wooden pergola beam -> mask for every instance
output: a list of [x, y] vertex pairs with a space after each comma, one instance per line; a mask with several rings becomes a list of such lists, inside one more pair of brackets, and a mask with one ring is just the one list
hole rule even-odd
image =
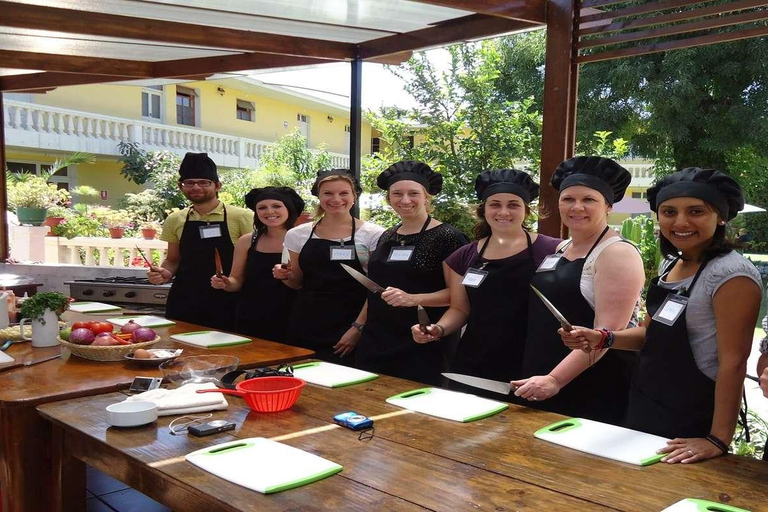
[[414, 50], [437, 46], [526, 29], [539, 26], [537, 23], [528, 22], [478, 14], [468, 16], [451, 20], [434, 27], [414, 31], [367, 41], [359, 44], [359, 54], [361, 58], [366, 60], [405, 51]]
[[[44, 92], [49, 91], [58, 87], [80, 85], [108, 83], [125, 81], [128, 79], [109, 75], [94, 75], [67, 73], [48, 72], [19, 75], [12, 75], [0, 77], [0, 92]], [[200, 75], [191, 75], [175, 77], [177, 78], [197, 81], [207, 79], [207, 74]]]
[[153, 78], [175, 78], [203, 74], [210, 75], [218, 73], [260, 69], [266, 69], [293, 66], [298, 66], [328, 63], [329, 61], [323, 59], [261, 53], [248, 53], [235, 55], [162, 61], [153, 63]]
[[415, 2], [441, 6], [470, 11], [475, 13], [524, 21], [538, 23], [546, 23], [546, 16], [547, 0], [410, 0]]
[[662, 1], [658, 1], [615, 10], [597, 12], [587, 15], [581, 12], [580, 23], [586, 23], [590, 22], [623, 17], [685, 7], [700, 3], [702, 3], [702, 0], [666, 0]]
[[86, 74], [107, 75], [116, 77], [139, 78], [148, 78], [153, 76], [152, 63], [140, 61], [77, 56], [57, 54], [0, 50], [0, 60], [3, 68], [35, 70], [43, 70], [56, 72]]
[[355, 45], [348, 43], [264, 33], [163, 20], [150, 19], [80, 10], [24, 4], [0, 0], [0, 26], [81, 34], [181, 44], [194, 46], [223, 48], [243, 51], [314, 57], [332, 60], [346, 60], [355, 58]]

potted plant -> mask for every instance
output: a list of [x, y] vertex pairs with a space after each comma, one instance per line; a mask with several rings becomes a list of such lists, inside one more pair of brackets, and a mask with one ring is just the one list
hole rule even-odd
[[156, 221], [146, 221], [141, 223], [140, 227], [141, 233], [143, 238], [147, 240], [154, 240], [160, 227], [160, 224]]
[[65, 206], [54, 205], [56, 206], [49, 207], [46, 212], [46, 216], [43, 225], [49, 226], [51, 228], [47, 235], [48, 236], [56, 236], [54, 233], [54, 228], [63, 222], [67, 216], [68, 210]]
[[109, 230], [111, 238], [122, 238], [125, 232], [125, 228], [130, 224], [130, 215], [124, 210], [116, 210], [106, 207], [100, 207], [93, 210], [92, 212], [95, 218], [99, 220]]
[[[59, 333], [58, 322], [60, 315], [68, 308], [70, 298], [58, 292], [42, 292], [34, 295], [23, 301], [20, 308], [21, 319], [20, 328], [21, 332], [25, 339], [30, 339], [33, 347], [46, 347], [58, 345], [57, 337]], [[32, 338], [24, 337], [24, 326], [26, 322], [31, 322], [32, 330]]]
[[15, 212], [20, 224], [30, 224], [34, 226], [40, 226], [45, 219], [47, 209], [59, 205], [66, 204], [70, 199], [69, 193], [63, 189], [58, 189], [56, 185], [47, 182], [48, 175], [40, 176], [28, 173], [15, 173], [7, 172], [7, 193], [8, 203]]

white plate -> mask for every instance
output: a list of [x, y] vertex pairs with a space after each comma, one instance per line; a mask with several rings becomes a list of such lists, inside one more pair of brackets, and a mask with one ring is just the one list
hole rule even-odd
[[[124, 356], [124, 359], [149, 366], [156, 366], [163, 362], [174, 359], [178, 357], [183, 353], [183, 349], [175, 349], [175, 355], [164, 357], [142, 358], [136, 358], [132, 357], [133, 352]], [[168, 352], [172, 350], [166, 349], [147, 349], [147, 351], [154, 354], [155, 353]]]

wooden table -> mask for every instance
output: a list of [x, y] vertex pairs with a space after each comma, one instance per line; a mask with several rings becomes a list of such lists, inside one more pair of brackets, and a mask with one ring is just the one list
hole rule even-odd
[[[383, 402], [385, 398], [421, 385], [385, 376], [371, 382], [340, 389], [330, 389], [307, 385], [295, 407], [282, 413], [258, 414], [250, 411], [239, 398], [231, 398], [229, 410], [216, 412], [213, 418], [234, 420], [239, 426], [233, 433], [203, 438], [169, 435], [167, 427], [172, 417], [161, 417], [156, 423], [132, 429], [118, 429], [107, 426], [104, 409], [107, 405], [125, 399], [123, 394], [111, 394], [47, 404], [38, 408], [42, 416], [53, 422], [58, 442], [59, 510], [79, 510], [82, 506], [85, 463], [97, 468], [176, 510], [374, 510], [534, 510], [538, 511], [589, 510], [659, 511], [687, 496], [717, 501], [757, 511], [768, 507], [768, 464], [734, 455], [691, 465], [658, 464], [644, 468], [587, 455], [535, 439], [532, 432], [563, 417], [516, 406], [495, 416], [467, 424], [458, 423], [409, 412]], [[340, 474], [310, 485], [266, 497], [204, 472], [184, 460], [185, 454], [210, 445], [247, 437], [269, 437], [340, 463], [344, 468]], [[375, 418], [375, 438], [359, 442], [357, 433], [333, 425], [333, 415], [350, 410]], [[255, 460], [253, 464], [269, 464], [267, 460]]]
[[[52, 431], [50, 423], [41, 419], [34, 408], [38, 405], [61, 400], [113, 392], [128, 388], [135, 376], [162, 376], [161, 370], [130, 362], [95, 362], [72, 356], [66, 360], [57, 359], [32, 366], [3, 371], [0, 364], [0, 480], [4, 512], [16, 512], [47, 511], [51, 509], [50, 495], [47, 491], [53, 478], [50, 467]], [[251, 343], [218, 349], [204, 349], [174, 342], [168, 338], [171, 334], [201, 330], [205, 327], [178, 321], [174, 326], [156, 329], [162, 340], [152, 348], [184, 348], [184, 355], [225, 354], [238, 356], [241, 368], [250, 368], [304, 359], [314, 353], [309, 350], [257, 339]], [[60, 347], [44, 348], [32, 348], [28, 342], [10, 346], [7, 352], [18, 361], [37, 360], [60, 352]], [[64, 316], [65, 320], [104, 319], [104, 315], [91, 317], [68, 311]]]

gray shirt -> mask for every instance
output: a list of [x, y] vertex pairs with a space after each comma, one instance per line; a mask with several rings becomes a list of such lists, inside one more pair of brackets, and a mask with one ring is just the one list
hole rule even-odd
[[[689, 340], [694, 358], [699, 370], [713, 380], [717, 378], [718, 364], [716, 326], [713, 303], [714, 296], [721, 286], [732, 278], [743, 276], [750, 278], [762, 289], [761, 277], [754, 265], [734, 250], [727, 254], [716, 258], [708, 263], [691, 291], [687, 308], [685, 313]], [[659, 285], [668, 289], [675, 290], [689, 286], [694, 277], [691, 277], [680, 281], [668, 282], [660, 279]], [[669, 265], [669, 260], [661, 263], [660, 275], [664, 272]]]

